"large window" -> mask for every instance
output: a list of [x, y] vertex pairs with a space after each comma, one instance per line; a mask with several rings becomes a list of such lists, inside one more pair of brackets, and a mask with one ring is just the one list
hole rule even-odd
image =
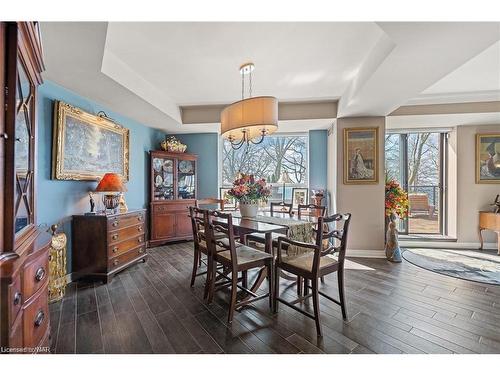
[[286, 184], [286, 200], [291, 200], [291, 189], [294, 187], [307, 187], [308, 172], [307, 169], [308, 163], [307, 159], [308, 155], [308, 139], [307, 135], [297, 135], [279, 135], [267, 136], [262, 143], [256, 145], [252, 144], [242, 146], [239, 150], [234, 150], [228, 141], [224, 140], [222, 146], [222, 187], [231, 186], [238, 172], [254, 174], [257, 178], [265, 178], [267, 182], [273, 184], [273, 195], [272, 200], [281, 199], [281, 186], [278, 182], [285, 171], [288, 176], [290, 182]]

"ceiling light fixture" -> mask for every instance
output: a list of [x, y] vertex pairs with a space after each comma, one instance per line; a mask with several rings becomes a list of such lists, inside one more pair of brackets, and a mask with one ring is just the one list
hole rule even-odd
[[[262, 143], [266, 135], [274, 133], [278, 127], [278, 102], [277, 98], [270, 96], [266, 96], [252, 97], [252, 73], [255, 68], [254, 63], [248, 63], [240, 66], [240, 73], [242, 77], [242, 100], [233, 103], [225, 108], [221, 114], [221, 135], [230, 142], [233, 149], [239, 149], [245, 144], [257, 144]], [[248, 75], [249, 85], [249, 93], [247, 98], [244, 97], [245, 91], [245, 79]]]

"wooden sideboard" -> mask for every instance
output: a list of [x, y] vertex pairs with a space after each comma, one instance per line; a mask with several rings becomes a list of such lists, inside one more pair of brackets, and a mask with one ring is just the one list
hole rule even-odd
[[483, 241], [482, 232], [484, 229], [493, 231], [497, 233], [498, 255], [500, 255], [500, 213], [496, 213], [484, 211], [479, 211], [479, 229], [480, 249], [483, 249]]
[[140, 261], [145, 261], [147, 256], [146, 245], [146, 209], [131, 210], [126, 213], [89, 215], [73, 215], [72, 232], [72, 269], [73, 279], [86, 278], [96, 278], [108, 283], [115, 274]]
[[168, 242], [192, 239], [192, 230], [188, 207], [194, 205], [197, 198], [197, 155], [182, 153], [172, 153], [160, 151], [150, 151], [150, 158], [150, 228], [150, 235], [149, 246], [157, 246]]

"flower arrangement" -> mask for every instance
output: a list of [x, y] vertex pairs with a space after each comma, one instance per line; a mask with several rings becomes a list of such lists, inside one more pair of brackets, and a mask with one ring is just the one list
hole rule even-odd
[[407, 192], [403, 189], [401, 187], [398, 182], [393, 179], [386, 181], [385, 190], [385, 213], [386, 217], [391, 217], [392, 214], [396, 214], [401, 218], [405, 218], [408, 214], [409, 205], [408, 196]]
[[257, 204], [262, 201], [267, 202], [267, 200], [271, 195], [271, 191], [270, 187], [266, 185], [265, 179], [255, 179], [254, 175], [246, 174], [240, 174], [237, 179], [233, 182], [233, 186], [227, 193], [227, 195], [242, 203], [249, 204]]

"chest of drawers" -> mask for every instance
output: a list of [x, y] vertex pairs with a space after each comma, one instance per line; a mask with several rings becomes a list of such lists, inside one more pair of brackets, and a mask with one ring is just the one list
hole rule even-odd
[[95, 215], [91, 216], [81, 215], [73, 215], [72, 230], [72, 272], [74, 280], [85, 277], [101, 279], [106, 282], [110, 280], [113, 275], [139, 261], [143, 261], [147, 258], [146, 243], [146, 209], [131, 210], [126, 213], [120, 213], [109, 215]]

